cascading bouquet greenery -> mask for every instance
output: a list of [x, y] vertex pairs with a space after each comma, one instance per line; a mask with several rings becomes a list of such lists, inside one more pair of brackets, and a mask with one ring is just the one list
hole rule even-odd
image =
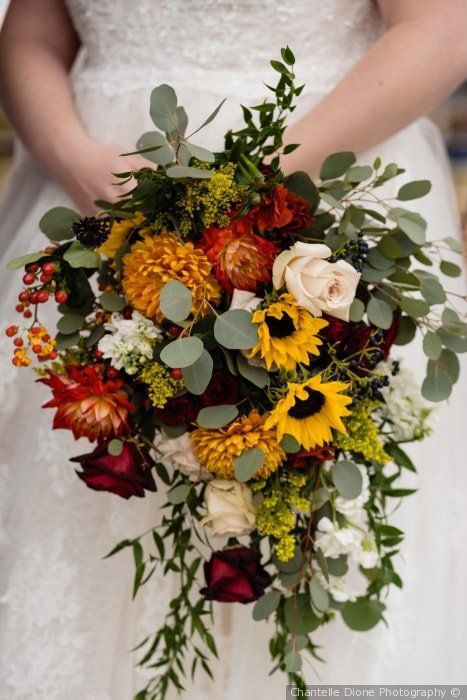
[[[194, 144], [186, 134], [187, 117], [172, 88], [163, 84], [152, 91], [150, 113], [157, 130], [142, 135], [136, 148], [158, 167], [115, 175], [123, 181], [135, 178], [135, 188], [116, 203], [99, 202], [102, 212], [96, 217], [83, 217], [66, 207], [46, 212], [39, 226], [51, 241], [47, 248], [10, 262], [11, 270], [26, 267], [17, 310], [29, 322], [6, 330], [15, 344], [13, 364], [26, 367], [35, 355], [41, 382], [52, 389], [53, 428], [64, 428], [95, 443], [93, 451], [71, 459], [82, 467], [77, 476], [91, 488], [128, 498], [161, 488], [167, 500], [151, 533], [119, 543], [111, 553], [132, 547], [135, 564], [134, 595], [157, 568], [180, 575], [180, 588], [155, 634], [144, 641], [141, 665], [154, 669], [154, 677], [136, 698], [164, 698], [170, 685], [182, 689], [185, 676], [201, 667], [210, 674], [209, 654], [217, 655], [215, 639], [207, 623], [215, 602], [253, 604], [253, 620], [274, 619], [276, 629], [269, 645], [275, 668], [288, 672], [292, 683], [302, 683], [302, 657], [317, 654], [310, 634], [339, 614], [351, 629], [366, 631], [383, 619], [382, 594], [390, 584], [402, 585], [393, 563], [404, 534], [388, 522], [388, 504], [413, 492], [397, 485], [403, 469], [416, 470], [400, 444], [421, 439], [430, 432], [428, 403], [447, 399], [460, 371], [456, 354], [467, 349], [466, 327], [433, 270], [434, 259], [444, 275], [459, 276], [460, 268], [442, 257], [443, 250], [461, 251], [453, 238], [427, 242], [423, 217], [397, 204], [426, 195], [431, 184], [424, 180], [400, 186], [395, 201], [379, 197], [380, 187], [403, 172], [396, 164], [356, 165], [353, 152], [334, 153], [323, 162], [319, 187], [302, 171], [284, 178], [279, 157], [298, 146], [283, 146], [285, 120], [302, 88], [294, 85], [292, 50], [286, 48], [272, 66], [280, 74], [269, 101], [244, 110], [245, 128], [226, 135], [224, 151], [215, 154]], [[397, 360], [387, 359], [392, 344], [409, 344], [419, 330], [428, 362], [421, 393]], [[41, 305], [54, 296], [60, 315], [55, 339], [37, 319]], [[221, 104], [202, 126], [215, 118]], [[203, 563], [205, 582], [199, 582]]]

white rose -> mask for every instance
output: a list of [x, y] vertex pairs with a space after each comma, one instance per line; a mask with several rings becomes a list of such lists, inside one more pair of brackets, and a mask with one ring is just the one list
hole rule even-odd
[[234, 480], [214, 479], [208, 483], [205, 492], [205, 500], [208, 513], [201, 523], [210, 525], [213, 536], [239, 536], [248, 534], [255, 528], [255, 510], [252, 503], [252, 491], [244, 484]]
[[349, 309], [355, 295], [360, 275], [350, 264], [342, 260], [332, 263], [325, 261], [332, 253], [331, 249], [323, 244], [313, 244], [297, 242], [288, 250], [284, 251], [276, 258], [273, 268], [273, 284], [276, 289], [280, 289], [285, 284], [288, 290], [295, 298], [298, 304], [309, 311], [315, 316], [320, 316], [325, 312], [330, 315], [345, 321], [349, 321]]
[[176, 438], [168, 438], [163, 432], [157, 432], [154, 441], [156, 447], [163, 463], [167, 464], [172, 468], [178, 470], [187, 476], [195, 480], [202, 478], [208, 478], [209, 474], [201, 465], [194, 452], [192, 442], [187, 432]]
[[252, 292], [247, 291], [234, 288], [230, 308], [230, 310], [235, 309], [243, 309], [251, 312], [255, 310], [261, 301], [262, 300]]

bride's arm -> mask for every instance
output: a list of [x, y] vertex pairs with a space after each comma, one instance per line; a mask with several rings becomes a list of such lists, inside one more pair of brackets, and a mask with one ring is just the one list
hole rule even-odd
[[330, 94], [286, 133], [287, 143], [301, 143], [303, 147], [282, 159], [285, 171], [304, 170], [315, 176], [324, 158], [331, 153], [343, 150], [353, 150], [360, 153], [376, 145], [427, 112], [451, 93], [467, 76], [467, 0], [377, 0], [388, 29]]
[[152, 165], [138, 155], [123, 159], [117, 155], [120, 149], [97, 144], [90, 139], [76, 111], [68, 79], [68, 73], [79, 48], [79, 41], [62, 0], [12, 0], [0, 36], [0, 100], [7, 116], [24, 143], [43, 169], [63, 185], [83, 213], [94, 212], [94, 199], [115, 199], [123, 190], [112, 185], [110, 173]]

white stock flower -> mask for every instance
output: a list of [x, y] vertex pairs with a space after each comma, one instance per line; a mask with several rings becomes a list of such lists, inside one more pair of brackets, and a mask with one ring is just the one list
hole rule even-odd
[[244, 484], [235, 480], [212, 479], [206, 487], [205, 498], [207, 514], [201, 523], [209, 525], [214, 536], [239, 536], [251, 533], [255, 526], [255, 509], [252, 503], [252, 491]]
[[[419, 387], [412, 372], [407, 367], [401, 367], [398, 373], [390, 378], [390, 385], [381, 389], [385, 402], [380, 408], [381, 416], [391, 422], [392, 436], [396, 441], [406, 441], [419, 440], [431, 434], [434, 412], [434, 408], [424, 401]], [[389, 374], [391, 370], [391, 363], [387, 362], [379, 366]]]
[[138, 312], [133, 310], [132, 319], [126, 319], [118, 313], [112, 314], [111, 321], [105, 324], [105, 329], [111, 332], [102, 337], [98, 344], [98, 348], [103, 354], [104, 358], [111, 360], [111, 365], [117, 369], [124, 369], [129, 375], [134, 375], [147, 360], [153, 357], [154, 341], [162, 336], [160, 329], [151, 321]]
[[373, 568], [380, 561], [374, 537], [372, 533], [368, 531], [368, 524], [366, 512], [363, 508], [359, 510], [355, 509], [352, 517], [343, 528], [336, 523], [332, 523], [330, 519], [326, 517], [322, 518], [318, 523], [315, 539], [316, 548], [320, 547], [325, 557], [336, 558], [341, 555], [349, 555], [352, 560], [364, 568]]
[[350, 264], [342, 260], [332, 263], [325, 260], [333, 253], [327, 245], [297, 242], [288, 250], [282, 252], [276, 259], [273, 266], [273, 283], [275, 288], [279, 289], [285, 285], [300, 306], [306, 309], [315, 316], [322, 316], [323, 312], [345, 321], [349, 321], [349, 309], [355, 295], [360, 275]]
[[155, 434], [154, 442], [161, 460], [165, 465], [177, 470], [194, 480], [204, 479], [209, 478], [209, 474], [201, 465], [194, 452], [192, 443], [188, 433], [185, 433], [178, 437], [174, 438], [168, 438], [164, 433], [159, 431]]
[[332, 597], [337, 602], [355, 601], [359, 594], [359, 591], [350, 582], [348, 576], [334, 576], [329, 573], [329, 581], [327, 581], [320, 569], [316, 569], [314, 573], [317, 577], [324, 589], [328, 591]]

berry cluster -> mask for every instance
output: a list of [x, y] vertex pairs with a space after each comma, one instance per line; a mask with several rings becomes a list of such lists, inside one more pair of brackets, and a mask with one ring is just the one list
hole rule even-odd
[[53, 293], [56, 303], [65, 303], [68, 297], [67, 292], [59, 286], [61, 282], [58, 278], [58, 274], [60, 270], [58, 262], [45, 262], [40, 266], [36, 263], [30, 263], [25, 266], [25, 273], [23, 277], [23, 282], [27, 288], [20, 292], [18, 299], [19, 303], [16, 306], [16, 312], [21, 313], [26, 318], [32, 318], [31, 306], [36, 306], [47, 302]]
[[6, 335], [13, 339], [13, 343], [15, 347], [12, 362], [16, 367], [28, 367], [31, 363], [31, 359], [29, 355], [29, 351], [36, 355], [38, 360], [42, 362], [49, 360], [55, 360], [58, 354], [55, 348], [56, 344], [56, 340], [51, 337], [46, 327], [38, 324], [32, 326], [29, 330], [25, 329], [21, 329], [17, 326], [9, 326], [6, 330]]
[[350, 259], [353, 266], [359, 273], [363, 270], [363, 265], [366, 259], [366, 257], [369, 251], [369, 245], [363, 238], [363, 232], [358, 232], [358, 240], [353, 241], [349, 241], [344, 245], [340, 251], [335, 253], [329, 258], [329, 262], [335, 262], [339, 260], [351, 258]]

